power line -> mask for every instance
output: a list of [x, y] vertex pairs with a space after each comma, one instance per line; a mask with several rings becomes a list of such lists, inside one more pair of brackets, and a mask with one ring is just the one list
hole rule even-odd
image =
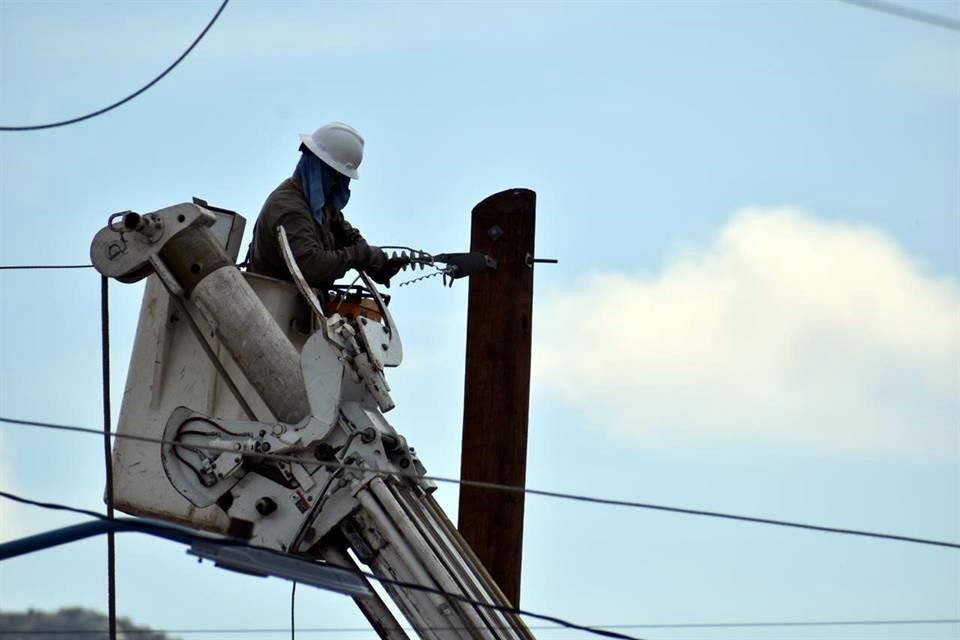
[[[402, 588], [429, 592], [461, 601], [467, 604], [548, 621], [558, 626], [530, 626], [531, 629], [551, 629], [572, 628], [599, 635], [630, 640], [641, 640], [634, 637], [619, 633], [613, 630], [646, 629], [798, 627], [851, 626], [887, 626], [960, 624], [958, 618], [855, 620], [705, 622], [697, 623], [627, 624], [580, 625], [548, 615], [535, 613], [520, 609], [476, 601], [464, 596], [431, 587], [383, 577], [360, 570], [342, 568], [347, 571]], [[229, 634], [272, 633], [285, 633], [290, 629], [270, 628], [186, 628], [182, 629], [160, 629], [123, 631], [128, 634], [156, 633]], [[27, 505], [81, 514], [104, 520], [108, 519], [104, 514], [57, 503], [47, 503], [0, 491], [0, 497]], [[318, 628], [299, 628], [300, 633], [371, 632], [370, 628], [349, 627], [341, 628]], [[105, 633], [101, 631], [80, 630], [14, 631], [0, 630], [0, 636], [12, 634], [66, 633], [75, 634]], [[272, 551], [277, 551], [235, 539], [218, 539], [218, 543]], [[469, 627], [430, 627], [431, 630], [457, 630]], [[411, 631], [411, 627], [400, 627]]]
[[[550, 622], [566, 628], [579, 630], [596, 635], [627, 640], [644, 640], [636, 637], [587, 625], [577, 624], [552, 615], [537, 613], [514, 607], [479, 601], [464, 595], [425, 585], [380, 576], [370, 572], [348, 567], [337, 567], [345, 571], [403, 589], [436, 594], [471, 606], [489, 609], [512, 615], [524, 616]], [[106, 515], [58, 503], [42, 502], [0, 490], [0, 497], [26, 505], [87, 515], [102, 520], [111, 520]], [[251, 548], [277, 554], [277, 550], [233, 538], [217, 539], [217, 544]], [[152, 524], [154, 528], [164, 528], [163, 524]]]
[[31, 131], [49, 129], [73, 124], [90, 119], [106, 113], [134, 99], [152, 87], [179, 65], [204, 37], [219, 17], [230, 0], [224, 0], [207, 25], [185, 51], [170, 65], [160, 74], [141, 88], [128, 96], [110, 105], [90, 113], [69, 119], [45, 124], [17, 126], [0, 126], [0, 131]]
[[[110, 433], [111, 427], [110, 367], [109, 300], [109, 278], [101, 274], [101, 297], [101, 358], [102, 380], [103, 438], [103, 446], [105, 465], [106, 497], [106, 510], [108, 519], [114, 519], [114, 491]], [[109, 640], [117, 640], [116, 589], [116, 559], [115, 532], [110, 530], [107, 534], [107, 567]]]
[[33, 506], [50, 510], [54, 510], [83, 515], [99, 519], [106, 519], [105, 515], [94, 511], [70, 506], [57, 503], [46, 502], [30, 499], [0, 490], [0, 496], [9, 500], [30, 506]]
[[[590, 496], [486, 482], [457, 479], [431, 475], [419, 476], [413, 473], [366, 469], [332, 462], [323, 462], [328, 468], [353, 469], [369, 473], [468, 486], [588, 503], [675, 513], [831, 533], [897, 541], [959, 549], [960, 543], [863, 530], [835, 527], [783, 520], [633, 501]], [[137, 441], [236, 454], [234, 449], [209, 445], [195, 444], [186, 445], [178, 441], [139, 435], [110, 432], [112, 436]], [[101, 431], [82, 427], [0, 417], [0, 422], [17, 425], [89, 434], [104, 435]], [[279, 454], [257, 453], [260, 458], [289, 462], [302, 462], [301, 458]]]
[[292, 585], [291, 587], [290, 606], [290, 634], [291, 640], [295, 640], [296, 627], [295, 618], [296, 589], [297, 584], [296, 581], [291, 581]]
[[850, 5], [875, 11], [901, 18], [915, 21], [955, 31], [960, 31], [960, 21], [940, 14], [919, 10], [883, 0], [836, 0]]
[[93, 264], [76, 264], [72, 265], [0, 265], [0, 270], [52, 270], [75, 269], [84, 269], [93, 268]]
[[[779, 621], [759, 622], [672, 623], [656, 624], [596, 624], [594, 628], [609, 630], [619, 629], [624, 630], [636, 629], [745, 628], [855, 626], [902, 626], [960, 624], [960, 619], [884, 619], [880, 620]], [[169, 634], [234, 634], [239, 635], [248, 634], [287, 633], [290, 629], [282, 628], [173, 628], [169, 629], [148, 629], [124, 630], [125, 635], [158, 633]], [[24, 631], [0, 630], [0, 635], [47, 634], [94, 634], [105, 633], [101, 630], [55, 629], [41, 629]], [[368, 627], [306, 627], [297, 629], [297, 633], [372, 633], [372, 629]], [[530, 630], [557, 630], [565, 628], [559, 625], [529, 625]], [[466, 629], [466, 627], [425, 627], [432, 631], [445, 631]], [[414, 631], [413, 627], [405, 626], [398, 629], [405, 631]]]

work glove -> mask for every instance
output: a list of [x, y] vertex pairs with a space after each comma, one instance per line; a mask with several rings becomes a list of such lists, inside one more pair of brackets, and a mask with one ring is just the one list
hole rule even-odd
[[409, 263], [409, 258], [394, 257], [387, 260], [381, 268], [375, 271], [367, 271], [368, 275], [377, 283], [383, 285], [388, 288], [390, 287], [390, 279], [394, 276]]
[[349, 262], [350, 266], [358, 270], [369, 272], [380, 270], [387, 261], [387, 256], [380, 248], [371, 246], [361, 238], [351, 246], [346, 249], [350, 256]]

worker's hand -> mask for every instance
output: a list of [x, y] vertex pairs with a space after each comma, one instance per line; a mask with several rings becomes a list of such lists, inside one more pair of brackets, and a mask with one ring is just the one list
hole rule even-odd
[[370, 272], [380, 270], [387, 261], [387, 256], [380, 248], [368, 245], [361, 237], [357, 242], [348, 248], [351, 257], [349, 265], [358, 270]]
[[366, 272], [376, 282], [388, 288], [390, 287], [390, 280], [404, 267], [409, 264], [409, 258], [396, 257], [388, 259], [385, 263], [379, 270]]

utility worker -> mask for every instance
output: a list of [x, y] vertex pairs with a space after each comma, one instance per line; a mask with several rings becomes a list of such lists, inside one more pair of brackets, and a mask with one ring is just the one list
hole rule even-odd
[[358, 168], [362, 160], [364, 141], [356, 130], [344, 123], [334, 122], [321, 127], [312, 134], [301, 134], [301, 157], [292, 177], [285, 180], [269, 195], [258, 217], [248, 255], [248, 271], [286, 280], [292, 279], [282, 256], [278, 238], [278, 227], [283, 226], [296, 261], [306, 280], [313, 287], [325, 291], [350, 268], [366, 272], [375, 282], [389, 286], [389, 280], [404, 266], [401, 260], [389, 259], [380, 248], [369, 245], [357, 229], [345, 220], [342, 211], [350, 199], [349, 182], [358, 178]]

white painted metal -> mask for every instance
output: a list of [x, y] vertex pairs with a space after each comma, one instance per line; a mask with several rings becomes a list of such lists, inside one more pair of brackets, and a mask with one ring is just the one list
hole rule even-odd
[[304, 345], [300, 355], [302, 373], [312, 417], [318, 425], [315, 437], [322, 439], [336, 424], [340, 402], [344, 372], [343, 355], [325, 336], [323, 332], [318, 331], [312, 335]]
[[[480, 591], [496, 603], [509, 602], [497, 584], [455, 527], [432, 495], [426, 494], [418, 502], [432, 525], [441, 527], [444, 533], [439, 534], [447, 549], [447, 553], [461, 564], [470, 581], [476, 581], [480, 586]], [[510, 626], [519, 638], [533, 639], [533, 635], [518, 616], [499, 611], [499, 615], [506, 621], [506, 626]]]
[[[456, 552], [456, 546], [441, 523], [436, 521], [427, 501], [433, 499], [426, 495], [417, 495], [415, 488], [391, 484], [389, 487], [394, 499], [403, 509], [403, 516], [413, 522], [444, 569], [455, 579], [459, 589], [474, 601], [494, 603], [487, 595], [490, 591], [482, 581], [477, 571], [464, 560], [464, 555]], [[496, 630], [509, 628], [512, 624], [503, 613], [491, 608], [476, 607], [474, 609], [488, 629]]]
[[301, 294], [308, 303], [316, 316], [320, 319], [325, 318], [325, 313], [323, 307], [312, 288], [308, 284], [299, 267], [294, 256], [284, 227], [281, 225], [278, 229], [278, 240], [282, 256], [295, 285]]
[[274, 415], [281, 421], [294, 423], [310, 416], [310, 410], [300, 368], [299, 353], [287, 337], [277, 325], [253, 290], [246, 283], [236, 267], [226, 266], [215, 270], [197, 283], [190, 295], [190, 300], [211, 317], [217, 336], [233, 357], [234, 361]]
[[[378, 478], [369, 483], [371, 490], [378, 500], [409, 546], [413, 556], [427, 567], [432, 580], [443, 592], [461, 595], [468, 595], [447, 571], [439, 557], [433, 552], [424, 535], [415, 522], [406, 515], [394, 496], [386, 487], [383, 480]], [[484, 622], [474, 607], [455, 599], [450, 599], [451, 608], [459, 613], [454, 617], [453, 623], [466, 627], [464, 637], [473, 638], [493, 638], [485, 629]], [[463, 633], [458, 628], [457, 633]]]
[[[378, 596], [377, 598], [355, 598], [356, 603], [382, 640], [409, 640], [409, 637], [399, 621]], [[363, 571], [343, 548], [332, 545], [323, 545], [317, 549], [317, 554], [329, 563], [358, 572]], [[368, 582], [361, 576], [365, 583], [369, 586]]]
[[387, 347], [380, 356], [384, 366], [391, 367], [399, 366], [402, 362], [403, 354], [402, 344], [397, 326], [383, 297], [369, 276], [363, 272], [359, 272], [359, 276], [372, 295], [383, 317], [382, 331], [388, 336]]
[[[128, 211], [111, 216], [108, 226], [97, 233], [92, 242], [90, 252], [91, 261], [100, 274], [126, 282], [133, 282], [142, 278], [152, 256], [158, 255], [169, 239], [184, 229], [199, 226], [210, 227], [216, 223], [217, 217], [214, 213], [193, 203], [182, 203], [142, 216]], [[151, 226], [151, 231], [144, 235], [124, 226], [129, 216], [135, 216], [148, 222]]]
[[[423, 478], [427, 471], [405, 439], [382, 415], [393, 406], [383, 368], [399, 361], [402, 351], [394, 322], [373, 284], [366, 280], [382, 313], [382, 321], [338, 315], [323, 317], [318, 301], [304, 281], [299, 287], [221, 267], [182, 289], [152, 249], [144, 264], [152, 265], [181, 304], [173, 304], [160, 279], [151, 276], [147, 285], [120, 418], [119, 433], [159, 437], [172, 442], [162, 445], [118, 439], [114, 454], [117, 506], [121, 509], [223, 533], [243, 524], [255, 545], [349, 564], [346, 543], [375, 574], [388, 580], [383, 586], [421, 637], [442, 640], [526, 640], [533, 637], [518, 617], [482, 606], [509, 607], [506, 601], [430, 494], [437, 487]], [[406, 639], [382, 601], [357, 602], [383, 639]], [[233, 378], [234, 386], [257, 419], [249, 419], [220, 374]], [[434, 593], [390, 583], [390, 579], [425, 586]], [[143, 269], [136, 256], [128, 257], [132, 269]], [[208, 344], [207, 352], [197, 348], [198, 335]], [[287, 245], [292, 274], [299, 274]], [[310, 336], [300, 330], [319, 326]]]
[[[187, 407], [202, 414], [228, 420], [242, 420], [248, 418], [198, 343], [183, 312], [178, 310], [156, 275], [147, 279], [117, 427], [118, 433], [156, 438], [163, 436], [169, 417], [179, 406]], [[196, 507], [180, 494], [169, 481], [164, 471], [159, 445], [120, 438], [115, 441], [114, 454], [115, 501], [117, 508], [133, 514], [172, 520], [189, 526], [225, 534], [229, 520], [218, 506]], [[299, 348], [308, 336], [297, 332], [297, 318], [304, 316], [304, 307], [294, 287], [288, 283], [252, 274], [244, 274], [245, 279], [292, 343]], [[204, 320], [200, 318], [201, 331], [207, 334], [220, 361], [232, 377], [257, 416], [271, 421], [273, 416]]]

